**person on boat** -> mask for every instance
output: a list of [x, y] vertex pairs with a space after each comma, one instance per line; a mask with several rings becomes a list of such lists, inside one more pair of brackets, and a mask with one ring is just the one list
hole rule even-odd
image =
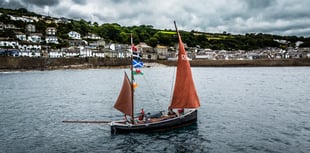
[[180, 116], [184, 114], [184, 108], [180, 108], [179, 110], [178, 108], [178, 115]]
[[143, 120], [145, 116], [144, 109], [142, 107], [139, 117], [138, 118], [141, 122]]
[[176, 115], [176, 114], [170, 107], [168, 111], [168, 116], [170, 116], [175, 117]]

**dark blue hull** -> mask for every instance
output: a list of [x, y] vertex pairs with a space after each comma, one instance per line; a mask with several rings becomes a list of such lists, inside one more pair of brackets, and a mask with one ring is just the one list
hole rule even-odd
[[135, 125], [130, 124], [126, 125], [127, 124], [120, 124], [113, 122], [111, 124], [111, 133], [115, 134], [118, 133], [129, 133], [134, 132], [145, 133], [160, 132], [167, 131], [178, 128], [190, 125], [197, 122], [197, 116], [198, 112], [197, 109], [179, 117], [170, 118], [168, 119], [156, 122], [139, 124], [133, 124]]

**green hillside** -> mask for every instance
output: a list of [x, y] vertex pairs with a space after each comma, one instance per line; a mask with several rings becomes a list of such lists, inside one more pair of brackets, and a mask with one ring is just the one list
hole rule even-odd
[[[143, 41], [154, 48], [157, 44], [169, 46], [173, 46], [177, 41], [175, 31], [170, 29], [156, 29], [151, 25], [127, 26], [122, 26], [117, 23], [105, 23], [100, 25], [96, 22], [86, 21], [82, 19], [80, 20], [75, 20], [69, 19], [70, 22], [66, 23], [49, 23], [45, 21], [48, 19], [56, 19], [51, 17], [32, 23], [36, 26], [37, 32], [44, 33], [46, 28], [47, 27], [57, 27], [57, 35], [61, 40], [68, 39], [67, 33], [71, 31], [75, 31], [80, 33], [83, 37], [89, 33], [93, 33], [103, 38], [108, 42], [122, 43], [129, 44], [130, 42], [130, 35], [132, 32], [134, 43], [136, 44]], [[199, 45], [202, 48], [220, 49], [229, 50], [249, 50], [270, 47], [287, 47], [289, 46], [294, 47], [296, 42], [299, 41], [305, 42], [300, 47], [310, 47], [310, 38], [299, 37], [295, 36], [283, 36], [258, 33], [249, 33], [242, 35], [235, 35], [224, 32], [222, 33], [208, 33], [196, 31], [180, 31], [183, 41], [190, 47], [195, 47]], [[21, 16], [34, 16], [42, 18], [42, 15], [31, 12], [26, 9], [22, 8], [16, 10], [0, 8], [0, 22], [7, 24], [13, 24], [20, 29], [20, 32], [25, 32], [25, 28], [27, 24], [21, 21], [11, 21], [8, 15]], [[11, 30], [2, 30], [0, 33], [0, 37], [14, 37]], [[53, 47], [59, 48], [68, 46], [67, 42], [61, 41], [59, 45]], [[290, 43], [285, 44], [281, 44], [277, 40], [285, 40]], [[172, 23], [170, 27], [174, 27]]]

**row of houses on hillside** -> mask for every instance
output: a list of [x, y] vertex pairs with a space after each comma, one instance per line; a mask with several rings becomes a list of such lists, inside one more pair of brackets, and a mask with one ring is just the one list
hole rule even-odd
[[[40, 16], [24, 16], [26, 15], [19, 16], [8, 14], [6, 15], [11, 19], [9, 20], [18, 21], [24, 21], [22, 22], [30, 23], [42, 21], [46, 23], [57, 23], [55, 24], [60, 23], [64, 23], [64, 24], [72, 22], [70, 20], [70, 19], [63, 17], [57, 18], [49, 16], [42, 15]], [[1, 16], [4, 13], [0, 13]]]
[[[126, 58], [130, 56], [131, 52], [131, 47], [127, 44], [123, 44], [107, 43], [101, 39], [88, 44], [82, 40], [81, 41], [85, 43], [78, 42], [81, 40], [79, 39], [73, 39], [75, 44], [69, 47], [60, 49], [53, 49], [46, 45], [42, 46], [21, 41], [17, 41], [3, 40], [0, 39], [0, 46], [6, 46], [1, 50], [10, 50], [19, 51], [19, 55], [14, 56], [19, 56], [40, 57], [38, 56], [54, 58], [67, 57], [96, 57], [119, 58]], [[143, 55], [143, 59], [155, 60], [158, 59], [167, 59], [168, 55], [170, 55], [168, 52], [168, 47], [159, 45], [154, 48], [150, 46], [145, 43], [140, 43], [135, 46], [142, 55]], [[175, 53], [172, 55], [176, 55]]]
[[269, 48], [253, 50], [249, 51], [239, 50], [234, 51], [218, 50], [204, 49], [200, 49], [196, 50], [195, 59], [199, 59], [220, 60], [245, 60], [266, 59], [289, 59], [296, 58], [294, 59], [303, 58], [310, 58], [310, 48], [300, 48], [296, 49], [296, 48], [289, 47], [289, 48], [285, 50], [278, 48]]
[[[10, 16], [12, 21], [13, 20], [19, 20], [29, 23], [24, 27], [17, 27], [13, 24], [0, 22], [0, 31], [6, 30], [10, 30], [14, 32], [17, 39], [21, 41], [27, 41], [35, 43], [40, 43], [44, 42], [48, 44], [50, 43], [53, 44], [59, 44], [59, 39], [57, 36], [57, 28], [53, 27], [47, 27], [45, 31], [45, 33], [38, 33], [36, 29], [36, 27], [32, 22], [34, 21], [26, 17], [20, 17]], [[69, 40], [71, 39], [76, 40], [85, 39], [98, 40], [102, 39], [102, 38], [93, 33], [89, 33], [85, 36], [82, 38], [81, 34], [75, 31], [70, 31], [68, 34]], [[24, 33], [20, 31], [24, 31], [21, 29], [25, 29], [25, 33]]]
[[[42, 57], [56, 58], [65, 57], [69, 58], [72, 57], [91, 57], [114, 58], [128, 58], [131, 54], [131, 46], [124, 44], [106, 44], [103, 40], [94, 43], [90, 46], [74, 46], [55, 50], [50, 48], [49, 46], [24, 45], [19, 44], [19, 42], [9, 42], [14, 44], [19, 49], [0, 49], [1, 51], [7, 50], [11, 50], [15, 52], [14, 56]], [[191, 48], [187, 48], [188, 57], [191, 59], [198, 59], [221, 60], [244, 60], [267, 59], [279, 59], [302, 58], [310, 58], [310, 48], [304, 48], [296, 49], [290, 48], [286, 50], [275, 48], [270, 48], [248, 51], [239, 50], [235, 51], [216, 50], [206, 49]], [[175, 60], [177, 56], [177, 52], [178, 48], [174, 47], [170, 47], [158, 45], [154, 48], [144, 43], [140, 43], [135, 46], [142, 55], [143, 59], [148, 60]], [[0, 46], [2, 45], [3, 41], [0, 41]], [[16, 51], [20, 53], [16, 56]]]

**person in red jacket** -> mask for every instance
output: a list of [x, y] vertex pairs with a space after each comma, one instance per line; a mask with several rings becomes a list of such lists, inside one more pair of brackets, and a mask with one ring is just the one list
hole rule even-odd
[[141, 122], [143, 119], [144, 121], [145, 113], [143, 109], [142, 107], [140, 114], [138, 118]]

